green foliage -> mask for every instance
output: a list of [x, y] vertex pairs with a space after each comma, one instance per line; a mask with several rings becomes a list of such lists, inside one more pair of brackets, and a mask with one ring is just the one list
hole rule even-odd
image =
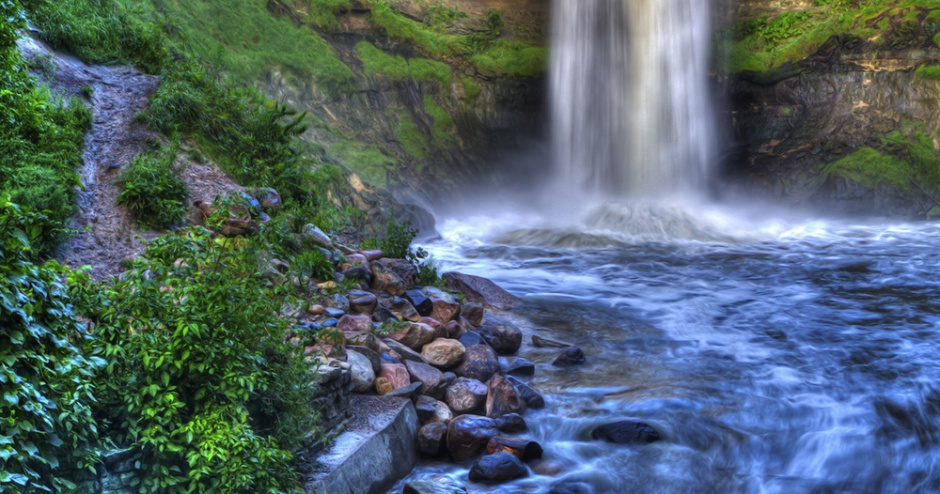
[[398, 122], [396, 133], [398, 139], [406, 153], [415, 158], [421, 160], [426, 159], [432, 148], [427, 136], [419, 129], [408, 112], [402, 110], [397, 114]]
[[516, 76], [535, 77], [545, 72], [548, 62], [548, 50], [542, 47], [528, 45], [514, 41], [496, 40], [487, 48], [470, 56], [470, 61], [481, 69], [492, 73]]
[[424, 249], [419, 247], [416, 249], [411, 249], [406, 258], [410, 263], [416, 267], [417, 271], [416, 283], [419, 285], [443, 287], [444, 283], [440, 275], [438, 262]]
[[329, 29], [336, 29], [339, 27], [336, 15], [338, 11], [345, 10], [350, 8], [350, 0], [305, 0], [309, 11], [308, 17], [319, 27]]
[[908, 164], [894, 156], [884, 154], [870, 147], [864, 147], [852, 154], [826, 166], [822, 176], [827, 177], [834, 175], [844, 177], [870, 188], [876, 188], [880, 183], [884, 182], [902, 191], [909, 190], [911, 177]]
[[176, 162], [179, 145], [177, 142], [173, 147], [162, 152], [146, 152], [136, 157], [123, 172], [119, 180], [122, 190], [117, 199], [118, 204], [125, 204], [142, 226], [158, 229], [167, 229], [182, 222], [187, 209], [188, 190], [180, 175], [182, 171]]
[[0, 492], [53, 492], [75, 488], [68, 480], [59, 476], [60, 459], [70, 467], [93, 468], [95, 457], [91, 449], [97, 438], [97, 425], [92, 413], [95, 389], [90, 378], [102, 361], [84, 356], [79, 345], [85, 337], [83, 325], [78, 322], [61, 279], [65, 269], [54, 262], [43, 266], [32, 264], [30, 240], [42, 236], [37, 230], [44, 222], [38, 213], [24, 213], [6, 197], [0, 197], [0, 349], [0, 391], [4, 399], [0, 402]]
[[933, 79], [940, 79], [940, 65], [921, 65], [916, 69], [915, 74], [918, 78]]
[[330, 157], [346, 166], [361, 175], [364, 180], [379, 187], [386, 187], [388, 183], [388, 172], [399, 163], [397, 159], [376, 146], [351, 140], [340, 139], [330, 146], [327, 152]]
[[472, 77], [466, 76], [461, 76], [461, 80], [464, 88], [464, 99], [466, 103], [471, 104], [475, 102], [482, 92], [481, 87], [474, 81]]
[[453, 120], [449, 113], [435, 101], [430, 95], [425, 95], [423, 102], [425, 111], [433, 120], [432, 130], [431, 128], [433, 142], [438, 145], [445, 145], [454, 143], [455, 139], [453, 135], [455, 128]]
[[407, 220], [397, 220], [392, 213], [386, 223], [383, 234], [378, 241], [378, 247], [387, 257], [404, 259], [408, 254], [411, 243], [417, 234], [417, 231], [413, 229]]
[[400, 56], [395, 56], [388, 54], [366, 41], [360, 41], [355, 48], [357, 57], [362, 61], [366, 74], [381, 74], [393, 80], [404, 80], [413, 79], [417, 81], [436, 81], [440, 83], [442, 90], [449, 91], [452, 80], [450, 69], [446, 64], [437, 61], [419, 58], [407, 60]]
[[333, 263], [318, 249], [314, 248], [303, 252], [294, 257], [292, 261], [292, 267], [298, 272], [306, 276], [309, 276], [322, 281], [332, 280], [335, 276]]

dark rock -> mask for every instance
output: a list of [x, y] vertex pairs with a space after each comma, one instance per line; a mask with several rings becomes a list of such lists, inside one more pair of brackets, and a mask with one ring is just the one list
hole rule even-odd
[[456, 318], [459, 313], [460, 307], [453, 295], [433, 287], [425, 287], [423, 290], [426, 296], [430, 299], [432, 306], [432, 310], [429, 316], [439, 321], [444, 324]]
[[444, 372], [444, 377], [447, 387], [449, 387], [454, 384], [457, 378], [456, 374], [452, 372], [448, 371], [449, 372]]
[[383, 323], [388, 321], [397, 319], [393, 313], [388, 309], [384, 307], [379, 306], [373, 311], [372, 316], [373, 320], [378, 323]]
[[446, 446], [446, 438], [448, 426], [441, 422], [434, 422], [425, 425], [418, 431], [418, 450], [423, 454], [434, 457], [440, 456], [443, 452]]
[[419, 323], [412, 323], [403, 329], [395, 333], [389, 334], [389, 338], [402, 344], [416, 351], [420, 351], [427, 344], [433, 341], [436, 337], [437, 333], [434, 329], [427, 325]]
[[530, 376], [534, 375], [535, 371], [535, 365], [530, 361], [521, 357], [499, 357], [499, 361], [502, 373], [507, 374]]
[[346, 279], [358, 280], [363, 281], [371, 285], [372, 276], [370, 272], [365, 267], [361, 266], [356, 266], [343, 271], [343, 274]]
[[484, 412], [487, 394], [487, 389], [486, 385], [476, 379], [458, 378], [452, 385], [447, 388], [445, 395], [445, 400], [449, 407], [458, 415], [465, 414], [479, 414]]
[[476, 379], [482, 382], [486, 382], [494, 375], [499, 372], [499, 364], [496, 354], [493, 349], [486, 345], [474, 345], [466, 348], [466, 352], [461, 363], [454, 371], [458, 376]]
[[621, 421], [602, 425], [594, 429], [591, 433], [592, 438], [618, 444], [643, 444], [655, 442], [661, 439], [660, 434], [652, 427], [646, 423], [635, 421]]
[[484, 339], [478, 332], [474, 331], [466, 331], [459, 337], [459, 341], [467, 348], [477, 345], [482, 344], [486, 344]]
[[593, 494], [594, 492], [590, 485], [581, 481], [569, 480], [562, 480], [557, 482], [550, 487], [548, 494]]
[[419, 421], [425, 423], [431, 420], [435, 415], [437, 411], [437, 406], [438, 400], [423, 395], [418, 397], [415, 406]]
[[354, 345], [347, 346], [347, 350], [355, 351], [368, 359], [373, 369], [373, 372], [378, 373], [382, 362], [381, 356], [376, 352], [370, 348], [364, 346]]
[[428, 317], [424, 317], [422, 316], [417, 322], [428, 325], [434, 329], [438, 337], [443, 337], [444, 329], [443, 325], [435, 319]]
[[420, 396], [421, 383], [415, 382], [401, 388], [396, 389], [384, 395], [384, 396], [389, 397], [399, 397], [411, 399], [413, 401]]
[[488, 441], [499, 434], [495, 421], [489, 418], [473, 415], [460, 415], [452, 420], [448, 426], [447, 441], [447, 447], [453, 459], [457, 461], [465, 461], [475, 456], [484, 450]]
[[462, 293], [466, 301], [480, 303], [487, 307], [495, 308], [501, 310], [509, 310], [520, 304], [521, 300], [507, 292], [491, 281], [485, 278], [456, 272], [449, 272], [442, 275], [448, 289]]
[[543, 348], [545, 347], [564, 348], [573, 347], [570, 343], [563, 342], [542, 337], [537, 335], [532, 335], [532, 342], [535, 347]]
[[354, 314], [367, 314], [371, 315], [377, 306], [378, 302], [376, 296], [369, 292], [361, 290], [352, 290], [348, 292], [347, 296], [350, 312]]
[[338, 319], [333, 317], [327, 319], [322, 322], [322, 326], [326, 328], [331, 327], [336, 327], [338, 323]]
[[543, 453], [543, 449], [538, 442], [523, 439], [497, 436], [490, 439], [485, 450], [487, 455], [491, 455], [503, 452], [507, 452], [523, 461], [528, 461], [542, 458]]
[[402, 494], [468, 494], [466, 488], [455, 480], [445, 476], [434, 476], [429, 478], [411, 481], [405, 484]]
[[421, 316], [429, 316], [433, 309], [433, 305], [430, 299], [421, 291], [416, 289], [412, 289], [405, 292], [406, 297], [415, 308]]
[[428, 364], [427, 360], [421, 355], [408, 347], [396, 341], [389, 338], [381, 340], [394, 351], [400, 355], [403, 360], [413, 361]]
[[[327, 299], [328, 305], [332, 307], [348, 313], [350, 308], [350, 304], [348, 299], [345, 295], [341, 294], [336, 294]], [[332, 317], [340, 317], [335, 315]]]
[[509, 321], [492, 315], [487, 315], [484, 319], [483, 324], [479, 329], [479, 333], [496, 352], [501, 355], [507, 355], [516, 353], [521, 346], [523, 337], [522, 331]]
[[378, 291], [389, 293], [396, 296], [400, 296], [404, 294], [406, 290], [406, 284], [395, 272], [388, 268], [378, 261], [372, 262], [372, 271], [373, 275], [372, 284], [372, 288]]
[[260, 202], [260, 207], [266, 212], [271, 213], [275, 212], [281, 207], [282, 203], [280, 195], [275, 189], [269, 188], [258, 187], [251, 190], [251, 195]]
[[584, 353], [579, 347], [574, 346], [567, 349], [553, 361], [553, 365], [562, 367], [583, 365], [586, 360]]
[[446, 384], [441, 371], [427, 364], [413, 361], [406, 361], [405, 365], [410, 373], [412, 382], [421, 382], [421, 387], [420, 392], [424, 395], [430, 396], [436, 399], [443, 398], [446, 388]]
[[333, 307], [328, 307], [324, 309], [324, 313], [329, 317], [334, 318], [339, 318], [345, 315], [347, 311]]
[[508, 433], [518, 433], [526, 431], [528, 428], [527, 424], [522, 416], [516, 413], [511, 413], [500, 416], [495, 419], [497, 427], [501, 432]]
[[390, 310], [398, 319], [418, 322], [421, 318], [421, 317], [409, 301], [397, 296], [392, 297], [383, 297], [379, 299], [380, 305]]
[[525, 382], [512, 376], [507, 376], [507, 378], [515, 387], [526, 403], [528, 408], [537, 409], [544, 408], [545, 402], [541, 394]]
[[473, 302], [464, 302], [461, 306], [460, 314], [473, 326], [478, 327], [482, 324], [484, 316], [484, 308], [482, 304]]
[[488, 386], [488, 391], [485, 410], [486, 410], [486, 416], [493, 418], [512, 413], [524, 413], [526, 409], [525, 401], [511, 382], [501, 375], [494, 375], [490, 380]]
[[520, 459], [508, 452], [501, 452], [496, 454], [484, 456], [473, 465], [469, 472], [469, 480], [476, 482], [503, 482], [528, 476], [528, 471]]
[[459, 322], [452, 320], [443, 326], [442, 336], [453, 339], [458, 339], [462, 335], [464, 331]]
[[394, 272], [405, 284], [408, 289], [412, 288], [414, 286], [417, 275], [417, 270], [411, 263], [404, 259], [382, 258], [378, 261], [384, 266]]

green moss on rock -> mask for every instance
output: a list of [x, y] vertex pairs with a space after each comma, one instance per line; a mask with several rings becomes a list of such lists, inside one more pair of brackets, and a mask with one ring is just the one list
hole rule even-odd
[[870, 147], [864, 147], [854, 153], [826, 166], [822, 175], [826, 180], [830, 177], [840, 177], [845, 178], [872, 189], [877, 188], [880, 184], [885, 183], [901, 191], [910, 191], [912, 176], [909, 165], [903, 160], [891, 155], [884, 154]]
[[432, 133], [433, 142], [440, 145], [447, 145], [455, 143], [455, 139], [452, 134], [455, 130], [454, 122], [450, 114], [431, 97], [426, 95], [423, 100], [423, 104], [425, 111], [433, 120]]
[[388, 172], [400, 163], [399, 161], [376, 146], [360, 142], [345, 140], [339, 140], [328, 148], [327, 153], [331, 158], [359, 174], [366, 182], [385, 189], [388, 184]]

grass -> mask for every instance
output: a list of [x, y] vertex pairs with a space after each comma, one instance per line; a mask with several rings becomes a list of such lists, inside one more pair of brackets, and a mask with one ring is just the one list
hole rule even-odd
[[870, 147], [864, 147], [854, 153], [826, 166], [822, 173], [822, 177], [839, 176], [853, 181], [871, 189], [877, 188], [882, 182], [902, 191], [909, 191], [911, 187], [910, 183], [912, 178], [909, 164], [903, 160], [891, 155], [884, 154]]
[[922, 125], [904, 122], [905, 131], [894, 131], [882, 137], [879, 148], [865, 147], [825, 167], [820, 175], [824, 179], [833, 176], [844, 177], [869, 188], [875, 188], [883, 183], [889, 185], [902, 192], [913, 192], [913, 188], [931, 193], [935, 198], [940, 189], [940, 160], [932, 138], [925, 134]]
[[456, 131], [453, 120], [448, 112], [442, 107], [430, 96], [426, 95], [423, 100], [423, 104], [425, 111], [433, 120], [433, 125], [431, 130], [432, 136], [432, 142], [439, 146], [451, 145], [455, 143], [455, 139], [454, 134]]
[[399, 164], [399, 161], [374, 145], [344, 139], [340, 139], [327, 149], [328, 156], [359, 174], [366, 182], [382, 188], [388, 187], [389, 171]]
[[545, 72], [548, 62], [548, 50], [542, 47], [528, 45], [513, 41], [496, 40], [486, 49], [470, 56], [470, 60], [479, 68], [494, 74], [501, 74], [513, 76], [535, 77]]
[[449, 92], [453, 80], [450, 67], [439, 61], [421, 58], [414, 58], [407, 60], [402, 56], [388, 54], [366, 41], [360, 41], [355, 47], [356, 56], [363, 62], [365, 73], [369, 76], [379, 74], [394, 80], [436, 81], [444, 92]]
[[915, 70], [915, 75], [920, 78], [940, 80], [940, 65], [921, 65]]
[[414, 158], [419, 160], [423, 160], [427, 158], [432, 148], [426, 135], [422, 133], [408, 112], [404, 110], [399, 110], [397, 114], [398, 123], [396, 127], [396, 134], [405, 152]]
[[469, 104], [473, 104], [482, 92], [481, 87], [474, 81], [472, 77], [462, 75], [461, 80], [464, 90], [464, 101]]

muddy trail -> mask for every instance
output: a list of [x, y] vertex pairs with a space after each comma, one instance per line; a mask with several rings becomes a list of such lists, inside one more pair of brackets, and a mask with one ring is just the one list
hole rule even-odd
[[[70, 267], [90, 266], [90, 275], [98, 281], [120, 273], [122, 260], [134, 258], [140, 254], [148, 240], [157, 237], [161, 232], [140, 230], [129, 211], [116, 203], [121, 190], [118, 180], [122, 172], [138, 154], [152, 148], [156, 142], [166, 143], [164, 137], [135, 122], [134, 117], [147, 106], [150, 97], [159, 87], [159, 77], [144, 74], [132, 68], [117, 66], [89, 66], [72, 57], [56, 53], [43, 43], [30, 38], [25, 38], [18, 42], [24, 56], [29, 61], [35, 76], [55, 92], [64, 96], [82, 98], [94, 114], [92, 127], [87, 135], [82, 167], [78, 172], [83, 188], [78, 195], [76, 211], [71, 227], [76, 233], [57, 250], [56, 258]], [[216, 195], [240, 188], [233, 180], [211, 163], [196, 163], [186, 159], [183, 151], [177, 162], [184, 167], [183, 176], [190, 193], [190, 203], [197, 201], [211, 202]], [[189, 222], [196, 219], [195, 214], [188, 214]]]

